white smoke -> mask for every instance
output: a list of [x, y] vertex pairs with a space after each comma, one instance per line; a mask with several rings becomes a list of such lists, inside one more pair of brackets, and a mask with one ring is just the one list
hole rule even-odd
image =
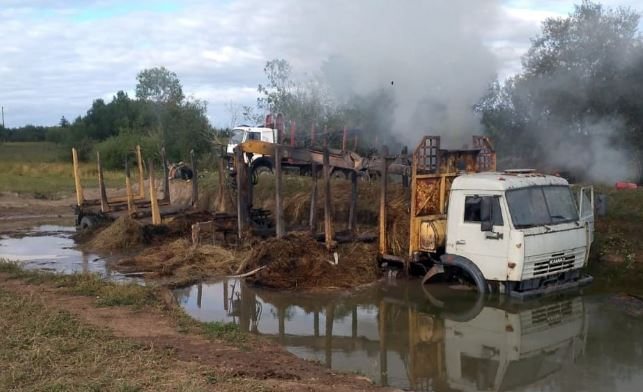
[[322, 2], [294, 1], [288, 12], [288, 23], [282, 25], [290, 38], [288, 44], [294, 56], [288, 59], [296, 67], [314, 71], [323, 62], [323, 76], [339, 99], [355, 94], [366, 95], [379, 90], [392, 91], [397, 105], [393, 113], [383, 115], [394, 116], [392, 132], [404, 142], [413, 145], [426, 133], [440, 135], [458, 145], [469, 142], [468, 136], [480, 132], [480, 124], [472, 109], [496, 75], [497, 61], [483, 40], [492, 28], [500, 11], [498, 1], [487, 0], [475, 1], [458, 0], [446, 1], [430, 1], [412, 0], [397, 2], [385, 0], [359, 1], [330, 0]]

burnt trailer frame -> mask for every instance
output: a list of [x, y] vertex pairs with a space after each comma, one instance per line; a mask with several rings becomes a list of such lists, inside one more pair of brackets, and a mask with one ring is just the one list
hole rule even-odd
[[[149, 189], [146, 197], [145, 184], [145, 172], [143, 156], [141, 148], [138, 144], [131, 153], [135, 155], [137, 176], [138, 192], [134, 194], [130, 169], [128, 161], [125, 162], [125, 181], [126, 195], [109, 197], [106, 189], [101, 161], [99, 152], [97, 152], [97, 177], [99, 192], [99, 199], [86, 199], [81, 181], [77, 149], [72, 148], [72, 158], [76, 197], [76, 203], [73, 207], [75, 215], [75, 223], [78, 229], [87, 229], [97, 224], [113, 221], [119, 217], [127, 215], [135, 219], [142, 219], [151, 218], [151, 224], [158, 225], [162, 223], [162, 217], [175, 215], [187, 212], [196, 206], [197, 198], [197, 186], [196, 165], [194, 167], [192, 204], [188, 207], [178, 207], [172, 205], [170, 197], [169, 171], [164, 148], [160, 152], [164, 175], [163, 186], [163, 197], [158, 199], [154, 166], [150, 159], [147, 164], [148, 180]], [[195, 165], [194, 152], [191, 151], [191, 162]]]

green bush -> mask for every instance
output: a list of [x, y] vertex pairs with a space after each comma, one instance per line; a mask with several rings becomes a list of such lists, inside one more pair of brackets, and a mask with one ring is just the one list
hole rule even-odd
[[159, 161], [160, 148], [160, 144], [156, 138], [149, 136], [143, 136], [125, 132], [118, 135], [110, 137], [95, 145], [95, 151], [100, 152], [101, 160], [102, 164], [105, 169], [123, 169], [125, 164], [126, 159], [128, 159], [132, 168], [136, 158], [135, 151], [136, 145], [140, 145], [143, 152], [143, 158], [146, 160], [152, 159], [157, 162]]

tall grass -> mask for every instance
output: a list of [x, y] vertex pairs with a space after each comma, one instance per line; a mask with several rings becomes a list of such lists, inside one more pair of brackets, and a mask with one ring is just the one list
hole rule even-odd
[[[0, 192], [15, 192], [23, 194], [33, 194], [45, 197], [65, 196], [73, 192], [75, 188], [70, 150], [52, 143], [44, 142], [13, 142], [0, 144]], [[89, 188], [98, 187], [96, 163], [80, 163], [81, 181], [84, 187]], [[124, 173], [117, 171], [104, 171], [105, 182], [107, 187], [124, 187]]]

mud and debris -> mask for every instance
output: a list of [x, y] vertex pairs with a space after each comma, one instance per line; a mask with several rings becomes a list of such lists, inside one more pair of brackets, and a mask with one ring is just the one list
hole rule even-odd
[[249, 272], [261, 267], [267, 267], [246, 278], [248, 282], [264, 287], [293, 290], [300, 289], [317, 289], [350, 288], [375, 281], [381, 277], [377, 261], [377, 247], [373, 244], [357, 243], [341, 244], [336, 248], [337, 259], [335, 264], [335, 254], [328, 251], [324, 245], [316, 241], [310, 234], [293, 232], [280, 239], [275, 238], [256, 244], [246, 256], [241, 265], [240, 273]]
[[131, 257], [127, 257], [112, 263], [112, 267], [124, 273], [141, 272], [145, 278], [158, 280], [168, 286], [181, 286], [215, 277], [228, 275], [234, 272], [238, 263], [240, 253], [214, 245], [201, 245], [195, 248], [187, 239], [178, 239], [167, 244], [153, 246], [145, 249], [139, 254]]
[[128, 216], [124, 216], [117, 219], [112, 223], [101, 230], [98, 230], [93, 238], [86, 243], [86, 248], [99, 252], [127, 251], [140, 246], [144, 243], [143, 225]]

